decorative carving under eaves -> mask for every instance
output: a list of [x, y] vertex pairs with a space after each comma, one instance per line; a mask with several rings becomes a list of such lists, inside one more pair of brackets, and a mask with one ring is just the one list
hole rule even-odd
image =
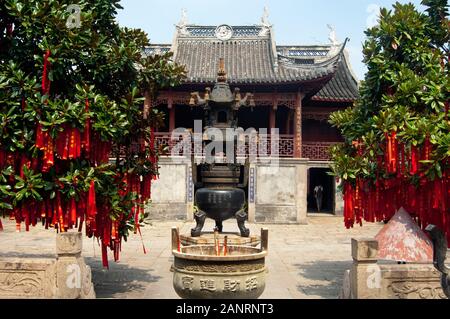
[[303, 112], [302, 117], [303, 121], [310, 120], [314, 120], [323, 122], [325, 121], [326, 123], [329, 119], [330, 117], [330, 112]]

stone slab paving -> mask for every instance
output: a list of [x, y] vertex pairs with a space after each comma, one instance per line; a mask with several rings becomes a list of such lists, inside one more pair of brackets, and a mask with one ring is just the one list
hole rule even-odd
[[[249, 225], [253, 234], [259, 233], [262, 227], [269, 228], [269, 255], [267, 259], [268, 273], [266, 290], [261, 298], [286, 299], [296, 298], [307, 299], [337, 298], [341, 286], [344, 271], [351, 267], [351, 237], [359, 238], [374, 237], [383, 225], [379, 224], [366, 224], [363, 228], [359, 227], [349, 230], [344, 227], [342, 217], [322, 216], [309, 217], [309, 225]], [[153, 222], [142, 228], [143, 239], [148, 252], [144, 254], [140, 235], [132, 235], [127, 242], [123, 244], [120, 263], [110, 262], [110, 270], [102, 269], [100, 248], [96, 240], [84, 238], [83, 247], [83, 254], [93, 271], [93, 277], [97, 298], [178, 298], [172, 287], [172, 274], [170, 270], [172, 262], [170, 243], [171, 227], [180, 227], [181, 233], [188, 233], [195, 223], [176, 221], [172, 222]], [[55, 233], [39, 227], [34, 228], [28, 233], [15, 233], [15, 223], [4, 221], [4, 231], [0, 233], [1, 244], [0, 249], [0, 256], [13, 257], [41, 257], [55, 255]], [[233, 220], [224, 223], [224, 231], [237, 232], [237, 226]], [[208, 220], [204, 230], [212, 230], [214, 223]]]

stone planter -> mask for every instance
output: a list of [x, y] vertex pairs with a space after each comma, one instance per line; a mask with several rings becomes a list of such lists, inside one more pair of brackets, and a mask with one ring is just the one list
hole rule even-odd
[[241, 246], [228, 246], [228, 252], [227, 256], [216, 256], [214, 252], [214, 245], [198, 245], [185, 247], [181, 247], [181, 251], [177, 250], [177, 243], [178, 232], [175, 228], [173, 231], [177, 234], [172, 236], [173, 240], [172, 245], [173, 249], [174, 261], [172, 269], [174, 273], [173, 278], [173, 285], [175, 290], [180, 297], [186, 299], [256, 299], [260, 297], [265, 289], [265, 281], [267, 270], [265, 264], [265, 259], [267, 255], [267, 230], [262, 230], [262, 243], [260, 248]]

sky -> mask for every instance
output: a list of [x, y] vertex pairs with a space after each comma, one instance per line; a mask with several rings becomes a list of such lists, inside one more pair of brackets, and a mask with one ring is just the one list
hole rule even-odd
[[[365, 37], [364, 31], [375, 24], [380, 7], [392, 7], [395, 0], [232, 0], [122, 0], [121, 5], [125, 8], [119, 11], [118, 22], [123, 26], [140, 28], [147, 32], [152, 43], [165, 44], [172, 44], [175, 26], [180, 20], [182, 9], [186, 9], [189, 23], [200, 25], [218, 25], [222, 24], [237, 25], [252, 25], [260, 23], [266, 5], [269, 12], [269, 21], [274, 25], [276, 45], [311, 45], [328, 43], [329, 30], [327, 24], [334, 26], [339, 41], [344, 41], [346, 37], [351, 39], [347, 47], [350, 57], [350, 62], [358, 80], [362, 80], [366, 71], [363, 62], [362, 47]], [[412, 2], [420, 7], [420, 0], [398, 1], [402, 3]]]

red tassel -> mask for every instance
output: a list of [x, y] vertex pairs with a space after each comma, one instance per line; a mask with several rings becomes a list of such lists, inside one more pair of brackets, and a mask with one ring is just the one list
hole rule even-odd
[[87, 198], [87, 206], [86, 204], [87, 212], [87, 225], [90, 229], [90, 231], [95, 232], [97, 228], [96, 225], [96, 220], [97, 212], [96, 201], [95, 186], [95, 182], [91, 181], [90, 187]]
[[54, 149], [53, 140], [50, 136], [47, 141], [47, 144], [44, 151], [44, 163], [42, 171], [46, 174], [49, 170], [54, 164]]
[[77, 207], [76, 203], [75, 198], [72, 197], [70, 200], [70, 205], [69, 203], [70, 211], [70, 226], [76, 224], [77, 220]]
[[[86, 154], [89, 154], [90, 152], [90, 137], [91, 123], [89, 118], [87, 118], [85, 124], [85, 126], [82, 137], [82, 148]], [[87, 98], [85, 101], [85, 110], [87, 114], [89, 111], [90, 106], [89, 101]]]
[[37, 148], [41, 150], [43, 150], [45, 147], [45, 142], [46, 142], [44, 137], [44, 133], [42, 129], [42, 124], [40, 123], [37, 124], [36, 137], [36, 143], [35, 143]]
[[61, 198], [59, 191], [57, 191], [56, 196], [56, 215], [54, 219], [56, 220], [55, 226], [58, 225], [59, 225], [60, 232], [61, 231], [63, 231], [64, 223], [64, 215], [62, 207]]
[[2, 222], [0, 217], [0, 231], [1, 231], [5, 230], [3, 228]]
[[50, 90], [50, 81], [48, 77], [48, 75], [50, 67], [49, 57], [51, 56], [51, 51], [49, 50], [47, 50], [45, 55], [44, 56], [44, 65], [42, 81], [42, 91], [44, 95], [48, 95]]
[[423, 159], [426, 160], [430, 160], [432, 151], [432, 145], [430, 141], [430, 137], [428, 135], [425, 140], [424, 150]]
[[5, 166], [7, 158], [7, 154], [4, 150], [0, 148], [0, 169], [3, 169], [4, 165]]
[[353, 208], [354, 207], [353, 196], [353, 188], [351, 184], [347, 182], [345, 182], [344, 191], [344, 211], [345, 225], [348, 229], [349, 228], [353, 227], [355, 219]]
[[410, 174], [413, 175], [417, 174], [419, 170], [419, 160], [418, 149], [416, 146], [412, 145], [411, 146], [411, 161]]
[[108, 257], [107, 252], [107, 247], [106, 245], [102, 243], [101, 245], [102, 249], [102, 257], [103, 267], [105, 267], [105, 268], [109, 269]]
[[397, 169], [397, 163], [398, 143], [396, 139], [396, 132], [392, 132], [389, 136], [386, 132], [385, 134], [386, 140], [387, 138], [386, 163], [386, 168], [387, 172], [391, 174], [396, 173]]

